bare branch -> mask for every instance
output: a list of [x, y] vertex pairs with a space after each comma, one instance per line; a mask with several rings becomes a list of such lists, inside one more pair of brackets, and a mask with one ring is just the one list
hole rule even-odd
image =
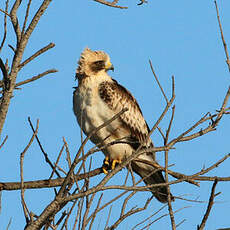
[[[28, 189], [49, 188], [61, 186], [65, 178], [66, 177], [59, 177], [61, 178], [53, 179], [49, 180], [49, 179], [33, 181], [30, 181], [24, 182], [24, 188], [27, 189]], [[21, 189], [21, 187], [20, 182], [7, 182], [9, 183], [0, 182], [0, 191], [5, 190], [11, 191], [12, 190], [17, 190]], [[91, 171], [91, 172], [78, 175], [75, 175], [75, 179], [78, 181], [85, 179], [87, 177], [92, 177], [101, 174], [102, 172], [101, 168], [98, 168]]]
[[54, 69], [49, 69], [51, 70], [48, 70], [33, 77], [20, 82], [15, 85], [15, 88], [22, 85], [27, 84], [31, 82], [35, 81], [51, 73], [53, 73], [58, 72], [58, 71]]
[[55, 45], [54, 43], [51, 43], [41, 49], [39, 50], [30, 57], [23, 62], [19, 65], [19, 69], [20, 69], [33, 60], [40, 55], [52, 48], [56, 46]]
[[1, 11], [5, 14], [4, 17], [4, 33], [2, 41], [0, 47], [0, 53], [4, 45], [7, 33], [7, 16], [11, 16], [7, 13], [8, 11], [8, 6], [9, 0], [6, 0], [5, 12], [4, 10], [3, 12], [0, 8], [0, 12]]
[[18, 47], [21, 37], [21, 29], [20, 29], [18, 20], [17, 15], [17, 11], [21, 3], [21, 0], [16, 0], [12, 8], [10, 13], [11, 21], [13, 25], [17, 39], [17, 47]]
[[13, 62], [12, 61], [11, 71], [9, 74], [9, 84], [6, 90], [3, 95], [0, 105], [0, 134], [1, 134], [5, 121], [8, 110], [12, 96], [14, 88], [15, 88], [16, 80], [18, 74], [20, 62], [21, 62], [24, 51], [29, 39], [29, 38], [38, 22], [40, 18], [44, 13], [51, 1], [52, 0], [44, 0], [41, 5], [37, 12], [33, 18], [24, 35], [22, 36], [17, 16], [17, 11], [21, 3], [21, 0], [15, 0], [15, 1], [10, 13], [11, 21], [13, 25], [14, 29], [17, 39], [17, 52], [14, 53]]
[[209, 201], [206, 212], [204, 216], [200, 225], [198, 227], [197, 225], [197, 230], [203, 230], [204, 228], [210, 213], [213, 205], [214, 203], [215, 194], [215, 190], [218, 180], [215, 180], [212, 187], [210, 196]]
[[30, 7], [32, 0], [28, 0], [27, 9], [26, 8], [26, 13], [23, 24], [22, 31], [22, 33], [23, 35], [26, 27], [26, 24], [28, 19]]
[[44, 13], [45, 11], [48, 7], [52, 0], [44, 0], [41, 5], [40, 7], [33, 18], [26, 31], [22, 38], [23, 42], [27, 42], [27, 41], [32, 33], [37, 24], [41, 17]]

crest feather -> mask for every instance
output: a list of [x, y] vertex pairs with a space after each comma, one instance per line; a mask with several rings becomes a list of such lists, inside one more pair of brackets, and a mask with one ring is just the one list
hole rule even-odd
[[107, 61], [109, 58], [108, 54], [107, 54], [103, 51], [94, 51], [86, 47], [81, 54], [80, 58], [78, 62], [78, 67], [76, 71], [76, 74], [79, 75], [88, 75], [88, 77], [91, 73], [90, 66], [91, 63], [102, 60], [103, 61]]

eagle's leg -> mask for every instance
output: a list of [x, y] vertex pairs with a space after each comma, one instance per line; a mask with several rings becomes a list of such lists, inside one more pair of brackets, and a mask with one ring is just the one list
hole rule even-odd
[[102, 168], [102, 172], [103, 170], [104, 174], [108, 174], [108, 169], [109, 171], [111, 167], [110, 166], [109, 158], [110, 157], [106, 156], [103, 163]]

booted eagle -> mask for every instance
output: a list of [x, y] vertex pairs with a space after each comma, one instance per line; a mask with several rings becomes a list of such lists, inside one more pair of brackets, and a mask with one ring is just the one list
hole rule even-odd
[[[78, 86], [75, 90], [73, 96], [73, 109], [79, 125], [87, 136], [96, 128], [120, 112], [123, 108], [129, 109], [117, 119], [105, 127], [101, 129], [90, 138], [94, 144], [101, 144], [105, 145], [114, 141], [122, 139], [123, 143], [118, 143], [108, 146], [102, 150], [105, 155], [103, 170], [106, 174], [109, 168], [114, 169], [117, 163], [121, 163], [123, 159], [128, 157], [142, 144], [143, 148], [150, 148], [154, 146], [150, 138], [148, 138], [149, 128], [143, 116], [140, 108], [136, 100], [128, 90], [119, 84], [108, 75], [106, 71], [114, 69], [110, 61], [110, 57], [104, 51], [93, 51], [87, 48], [81, 54], [76, 72], [76, 79], [78, 79]], [[148, 185], [161, 183], [165, 183], [164, 177], [160, 171], [153, 173], [155, 169], [149, 164], [143, 163], [143, 161], [155, 162], [155, 152], [142, 154], [138, 157], [142, 162], [134, 161], [131, 162], [132, 170], [144, 179], [144, 182]], [[159, 201], [163, 203], [167, 202], [167, 190], [165, 186], [153, 188], [151, 190], [153, 194]]]

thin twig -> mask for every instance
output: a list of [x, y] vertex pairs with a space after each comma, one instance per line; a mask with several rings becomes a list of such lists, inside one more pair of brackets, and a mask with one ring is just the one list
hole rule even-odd
[[[83, 217], [82, 224], [82, 228], [80, 229], [85, 229], [89, 222], [87, 220], [88, 215], [93, 201], [96, 194], [97, 193], [95, 193], [91, 195], [90, 200], [86, 202], [85, 212]], [[100, 199], [99, 199], [97, 207], [97, 209], [99, 204], [100, 206]], [[87, 190], [88, 188], [88, 182], [86, 188]], [[102, 196], [101, 197], [102, 199]]]
[[24, 157], [27, 151], [31, 145], [34, 139], [37, 134], [39, 126], [39, 120], [37, 120], [37, 123], [36, 128], [29, 142], [23, 151], [20, 156], [20, 169], [21, 185], [21, 201], [24, 213], [25, 219], [26, 219], [26, 223], [30, 222], [29, 221], [29, 211], [25, 202], [24, 195], [25, 190], [24, 187], [23, 170], [23, 165]]
[[151, 215], [140, 222], [134, 226], [131, 230], [133, 230], [139, 226], [140, 225], [151, 219], [152, 217], [156, 215], [168, 205], [166, 204], [164, 205]]
[[215, 168], [217, 167], [227, 159], [230, 157], [230, 153], [226, 155], [215, 163], [209, 167], [205, 169], [202, 169], [201, 171], [190, 176], [188, 177], [191, 178], [195, 177], [199, 175], [203, 175]]
[[78, 204], [77, 214], [74, 222], [73, 229], [74, 230], [76, 229], [78, 220], [79, 220], [80, 223], [80, 217], [79, 219], [80, 211], [80, 207], [82, 200], [80, 200], [79, 199]]
[[26, 29], [26, 24], [28, 19], [30, 7], [32, 0], [28, 0], [27, 9], [26, 8], [26, 13], [23, 24], [22, 31], [22, 37], [24, 35], [25, 27]]
[[67, 212], [65, 211], [61, 213], [63, 214], [61, 216], [55, 225], [55, 228], [59, 226], [64, 218], [67, 214]]
[[33, 60], [37, 57], [45, 52], [50, 49], [56, 46], [55, 45], [54, 43], [53, 43], [51, 43], [46, 46], [42, 48], [35, 53], [24, 61], [19, 65], [19, 69], [20, 69]]
[[[10, 16], [7, 12], [8, 12], [8, 6], [9, 0], [7, 0], [5, 4], [6, 4], [5, 9], [5, 11], [3, 11], [5, 15], [4, 16], [4, 33], [2, 41], [0, 47], [0, 53], [4, 45], [6, 39], [7, 33], [7, 15]], [[2, 11], [1, 8], [0, 11]]]
[[64, 143], [59, 153], [56, 161], [54, 165], [54, 169], [53, 167], [52, 172], [49, 178], [49, 181], [53, 176], [55, 171], [57, 166], [58, 166], [58, 163], [63, 152], [65, 145]]
[[224, 47], [226, 58], [226, 62], [228, 66], [229, 71], [230, 73], [230, 61], [228, 52], [227, 45], [225, 41], [222, 27], [219, 15], [219, 12], [216, 0], [214, 2], [215, 4], [217, 16], [219, 26], [221, 35], [222, 42]]
[[159, 125], [159, 124], [166, 114], [168, 110], [171, 106], [175, 99], [175, 84], [173, 76], [172, 78], [172, 95], [170, 100], [165, 107], [165, 108], [162, 113], [158, 119], [155, 123], [150, 132], [149, 133], [149, 137]]
[[172, 108], [172, 113], [168, 128], [166, 132], [165, 140], [164, 141], [164, 145], [167, 145], [169, 137], [169, 134], [171, 130], [172, 124], [174, 118], [175, 112], [175, 104]]
[[177, 228], [181, 225], [187, 220], [185, 219], [184, 219], [176, 225], [176, 229]]
[[0, 149], [1, 149], [7, 140], [8, 138], [8, 134], [4, 139], [1, 145], [0, 144]]
[[125, 210], [128, 202], [136, 193], [136, 191], [134, 191], [128, 195], [125, 199], [122, 205], [120, 216], [120, 217], [124, 215], [125, 214]]
[[12, 222], [12, 217], [11, 217], [7, 226], [6, 230], [9, 230], [9, 228]]
[[149, 205], [151, 200], [152, 200], [153, 196], [151, 198], [147, 199], [143, 207], [137, 208], [132, 208], [126, 213], [120, 216], [118, 220], [110, 227], [109, 226], [108, 230], [112, 230], [117, 228], [120, 223], [128, 217], [132, 215], [147, 209], [148, 205]]
[[67, 214], [67, 216], [63, 224], [62, 228], [63, 230], [64, 226], [66, 226], [68, 222], [70, 216], [73, 211], [74, 208], [77, 203], [77, 201], [76, 199], [73, 203], [73, 204], [70, 209], [70, 210]]
[[[168, 186], [166, 187], [167, 191], [167, 196], [168, 208], [171, 222], [172, 230], [176, 230], [176, 227], [175, 220], [173, 212], [172, 205], [171, 201], [172, 201], [170, 190], [170, 187]], [[167, 145], [168, 143], [169, 134], [171, 130], [172, 123], [174, 118], [175, 110], [175, 106], [173, 106], [172, 109], [172, 113], [170, 121], [166, 132], [166, 136], [164, 140], [164, 145]], [[168, 152], [166, 149], [165, 154], [165, 180], [167, 184], [169, 182], [168, 175]]]
[[113, 207], [111, 204], [109, 211], [106, 222], [104, 229], [107, 229], [111, 215], [112, 211], [112, 207]]
[[[92, 215], [92, 219], [89, 227], [89, 230], [91, 230], [96, 216], [97, 210], [98, 210], [102, 200], [103, 194], [104, 193], [102, 193], [99, 198], [95, 209]], [[90, 219], [88, 217], [87, 222], [88, 223]]]
[[123, 192], [117, 196], [113, 198], [109, 201], [93, 212], [89, 218], [87, 219], [89, 220], [93, 218], [95, 216], [97, 216], [95, 215], [106, 207], [114, 202], [123, 196], [127, 193], [129, 192], [127, 191], [125, 191]]
[[31, 82], [37, 80], [42, 77], [48, 74], [57, 72], [59, 71], [55, 69], [51, 69], [49, 70], [48, 70], [33, 77], [26, 80], [20, 82], [15, 85], [15, 89], [17, 87]]
[[[178, 179], [184, 179], [184, 181], [190, 183], [199, 187], [199, 183], [195, 182], [195, 181], [188, 178], [190, 176], [185, 176], [187, 175], [183, 174], [169, 170], [168, 169], [168, 173], [172, 176]], [[148, 165], [150, 165], [159, 170], [164, 171], [165, 171], [165, 167], [163, 167], [158, 164], [154, 162], [155, 163], [146, 160], [140, 159], [135, 159], [135, 161], [147, 164]]]
[[[70, 152], [69, 151], [68, 144], [63, 136], [63, 140], [66, 152], [66, 159], [68, 163], [69, 169], [70, 169], [72, 163], [71, 162]], [[75, 181], [76, 185], [78, 185], [76, 179]]]
[[115, 5], [113, 2], [110, 2], [103, 0], [93, 0], [104, 5], [116, 8], [125, 9], [129, 8], [127, 7]]
[[156, 75], [154, 70], [152, 64], [151, 60], [149, 60], [150, 66], [155, 79], [156, 80], [159, 87], [165, 99], [167, 104], [169, 104], [169, 102], [166, 96], [166, 94], [165, 94], [163, 89], [158, 79], [157, 75]]
[[[158, 221], [164, 217], [168, 216], [170, 214], [167, 213], [157, 218], [151, 222], [149, 223], [144, 227], [139, 230], [149, 229], [150, 226], [154, 223]], [[186, 206], [184, 207], [179, 209], [174, 212], [174, 214], [186, 208], [190, 208], [192, 206]]]
[[8, 16], [9, 18], [10, 16], [11, 15], [7, 12], [1, 9], [0, 8], [0, 12], [1, 12]]
[[[38, 144], [42, 152], [44, 157], [45, 157], [46, 162], [49, 164], [52, 169], [53, 169], [55, 168], [50, 160], [49, 161], [48, 155], [44, 150], [37, 135], [35, 136]], [[35, 131], [33, 125], [30, 119], [30, 117], [28, 117], [28, 119], [30, 126], [33, 131], [34, 133]], [[59, 177], [61, 177], [57, 170], [55, 170], [56, 175]]]
[[214, 124], [217, 125], [222, 117], [226, 108], [230, 95], [230, 87], [229, 87], [226, 94], [224, 99], [220, 110], [218, 114], [216, 119], [215, 120]]
[[[170, 187], [168, 186], [166, 187], [167, 191], [167, 198], [168, 206], [169, 214], [171, 222], [172, 230], [176, 230], [175, 218], [174, 217], [171, 201], [172, 201], [170, 190]], [[165, 151], [165, 180], [167, 184], [169, 182], [168, 177], [168, 151]]]

